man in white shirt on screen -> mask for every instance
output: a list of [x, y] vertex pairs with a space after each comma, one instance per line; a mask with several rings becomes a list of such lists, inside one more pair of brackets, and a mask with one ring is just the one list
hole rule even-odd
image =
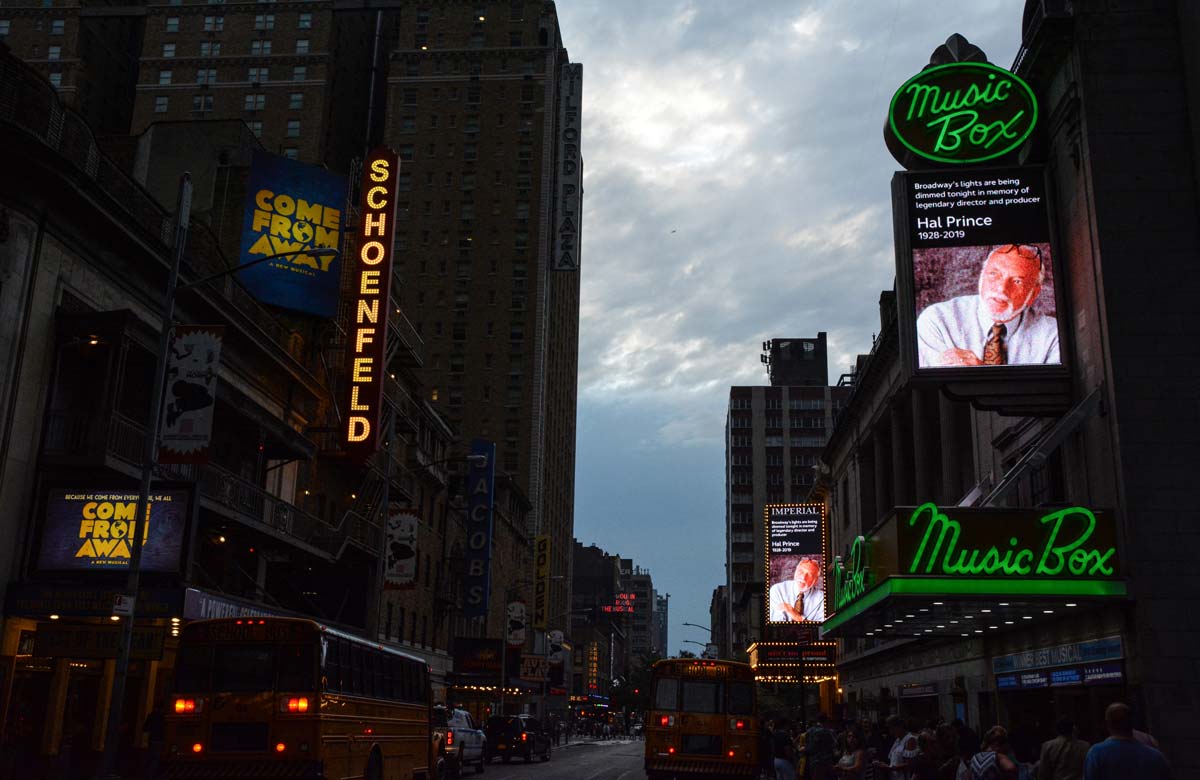
[[820, 557], [800, 559], [791, 577], [770, 587], [770, 620], [776, 622], [824, 621], [824, 591], [819, 587], [821, 564]]
[[984, 262], [979, 279], [977, 295], [960, 296], [928, 306], [917, 319], [918, 358], [920, 368], [958, 366], [1060, 364], [1057, 319], [1033, 312], [1031, 307], [1040, 294], [1046, 275], [1041, 249], [1035, 246], [1007, 244], [993, 248]]

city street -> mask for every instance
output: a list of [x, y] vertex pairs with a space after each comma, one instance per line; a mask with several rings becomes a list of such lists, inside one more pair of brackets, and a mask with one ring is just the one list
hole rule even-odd
[[[546, 764], [536, 761], [526, 765], [520, 758], [508, 764], [496, 761], [486, 767], [483, 777], [489, 780], [556, 780], [567, 778], [574, 780], [643, 780], [643, 740], [614, 739], [609, 741], [582, 742], [556, 748], [553, 752], [550, 762]], [[463, 777], [473, 777], [473, 770], [468, 769]]]

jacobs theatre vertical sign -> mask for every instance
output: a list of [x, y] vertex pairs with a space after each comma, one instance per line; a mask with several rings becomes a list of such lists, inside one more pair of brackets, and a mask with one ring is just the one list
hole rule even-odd
[[462, 614], [469, 618], [486, 616], [490, 599], [490, 573], [491, 543], [493, 527], [495, 468], [495, 443], [477, 438], [471, 445], [471, 464], [466, 474], [467, 496], [467, 541], [464, 561], [466, 569], [464, 580], [465, 601]]
[[396, 205], [395, 198], [399, 164], [398, 156], [388, 147], [377, 147], [367, 156], [362, 183], [361, 223], [358, 234], [359, 249], [353, 260], [354, 265], [348, 361], [349, 379], [348, 409], [345, 425], [345, 447], [352, 457], [363, 460], [378, 448], [380, 420], [384, 388], [387, 321], [390, 309], [389, 301]]

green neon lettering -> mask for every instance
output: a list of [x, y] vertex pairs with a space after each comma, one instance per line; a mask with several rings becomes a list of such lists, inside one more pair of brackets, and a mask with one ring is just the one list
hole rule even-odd
[[867, 566], [864, 536], [858, 536], [855, 540], [851, 548], [846, 566], [839, 562], [835, 567], [834, 580], [834, 596], [835, 610], [840, 609], [863, 595], [870, 587], [870, 574]]
[[1096, 530], [1097, 520], [1091, 511], [1081, 507], [1063, 509], [1040, 518], [1040, 523], [1049, 527], [1048, 537], [1040, 545], [1040, 551], [1022, 546], [1018, 536], [1009, 537], [1006, 550], [993, 546], [986, 549], [958, 548], [963, 526], [943, 513], [934, 503], [926, 503], [916, 509], [908, 520], [909, 527], [920, 528], [923, 521], [922, 538], [907, 568], [908, 574], [928, 574], [952, 576], [1026, 576], [1031, 575], [1053, 577], [1065, 574], [1074, 577], [1114, 576], [1115, 547], [1103, 549], [1086, 546]]

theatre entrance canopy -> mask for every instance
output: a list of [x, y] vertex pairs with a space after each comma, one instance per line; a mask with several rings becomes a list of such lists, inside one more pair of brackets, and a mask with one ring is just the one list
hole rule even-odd
[[822, 625], [821, 637], [885, 637], [978, 636], [1024, 627], [1103, 603], [1128, 598], [1115, 521], [1110, 513], [1078, 506], [1030, 509], [943, 508], [928, 502], [918, 507], [899, 507], [867, 536], [859, 536], [828, 573], [833, 592], [829, 602], [833, 612]]

